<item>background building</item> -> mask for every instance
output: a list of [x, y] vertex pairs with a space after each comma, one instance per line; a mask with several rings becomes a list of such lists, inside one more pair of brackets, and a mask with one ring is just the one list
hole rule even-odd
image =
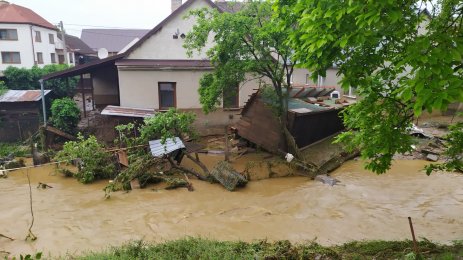
[[[1, 0], [0, 1], [0, 75], [7, 67], [11, 66], [29, 68], [35, 65], [41, 67], [45, 65], [52, 64], [65, 63], [64, 50], [64, 44], [58, 37], [58, 29], [52, 24], [30, 9]], [[72, 63], [69, 57], [67, 60], [69, 65], [74, 65], [74, 58]]]

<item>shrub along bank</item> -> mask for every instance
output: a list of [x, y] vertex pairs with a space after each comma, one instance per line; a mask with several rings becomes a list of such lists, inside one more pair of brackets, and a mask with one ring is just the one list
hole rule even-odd
[[197, 238], [188, 238], [157, 244], [150, 244], [140, 241], [132, 242], [120, 247], [115, 247], [102, 252], [94, 252], [79, 256], [73, 256], [72, 259], [83, 259], [87, 260], [100, 259], [215, 259], [463, 259], [463, 242], [456, 242], [452, 245], [441, 245], [425, 240], [419, 242], [419, 249], [421, 254], [417, 256], [413, 252], [413, 246], [411, 241], [376, 241], [352, 242], [337, 246], [325, 247], [313, 242], [302, 244], [292, 244], [288, 241], [280, 241], [272, 243], [265, 241], [261, 241], [249, 243], [243, 242], [222, 242]]

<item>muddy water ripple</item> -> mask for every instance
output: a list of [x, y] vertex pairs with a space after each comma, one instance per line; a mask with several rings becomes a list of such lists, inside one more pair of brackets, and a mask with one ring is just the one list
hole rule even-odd
[[[218, 185], [193, 180], [195, 191], [191, 193], [184, 189], [170, 191], [148, 189], [114, 193], [109, 200], [105, 200], [102, 189], [107, 182], [83, 185], [74, 180], [55, 175], [53, 166], [29, 170], [33, 187], [33, 197], [35, 217], [34, 232], [38, 237], [37, 241], [30, 243], [24, 241], [30, 221], [28, 189], [25, 171], [11, 172], [8, 179], [0, 179], [0, 233], [17, 239], [11, 242], [0, 237], [0, 249], [14, 254], [37, 251], [41, 251], [55, 255], [102, 249], [110, 245], [118, 245], [130, 240], [142, 239], [150, 241], [161, 241], [190, 236], [199, 236], [223, 240], [287, 239], [294, 242], [301, 242], [314, 239], [323, 244], [341, 243], [353, 240], [378, 239], [410, 239], [407, 217], [413, 217], [417, 236], [441, 242], [446, 242], [463, 238], [463, 175], [451, 173], [438, 173], [428, 177], [420, 171], [426, 162], [416, 161], [398, 161], [389, 173], [378, 176], [363, 170], [360, 162], [351, 161], [345, 164], [333, 174], [342, 184], [332, 187], [300, 177], [272, 179], [250, 182], [246, 188], [230, 193]], [[52, 185], [52, 189], [42, 190], [34, 189], [39, 181]]]

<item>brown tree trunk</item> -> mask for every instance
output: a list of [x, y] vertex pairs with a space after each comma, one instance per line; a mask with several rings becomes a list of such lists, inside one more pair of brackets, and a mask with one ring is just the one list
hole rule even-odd
[[178, 165], [172, 160], [173, 159], [169, 157], [167, 158], [172, 168], [174, 168], [187, 173], [191, 174], [196, 177], [200, 180], [205, 181], [209, 180], [208, 179], [197, 172], [191, 169], [186, 168]]

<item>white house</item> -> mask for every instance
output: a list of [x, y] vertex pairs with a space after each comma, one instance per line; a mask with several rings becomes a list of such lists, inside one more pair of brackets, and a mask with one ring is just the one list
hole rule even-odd
[[[33, 11], [25, 7], [13, 4], [3, 0], [0, 0], [0, 73], [10, 66], [29, 68], [36, 65], [41, 67], [45, 65], [65, 62], [63, 47], [63, 43], [57, 36], [58, 30], [53, 25]], [[74, 54], [69, 53], [68, 64], [73, 65], [75, 61]]]
[[[248, 100], [251, 94], [259, 88], [259, 81], [253, 80], [241, 84], [236, 94], [232, 95], [228, 105], [206, 115], [202, 113], [198, 90], [200, 78], [206, 73], [212, 71], [213, 67], [204, 51], [200, 53], [194, 53], [193, 57], [189, 57], [183, 47], [184, 37], [193, 27], [195, 23], [194, 18], [184, 19], [190, 10], [202, 8], [218, 8], [226, 12], [221, 6], [225, 2], [215, 3], [209, 0], [189, 0], [182, 4], [182, 0], [172, 0], [172, 13], [137, 42], [124, 53], [101, 60], [44, 77], [45, 80], [59, 77], [74, 76], [89, 73], [93, 79], [95, 104], [103, 108], [107, 105], [114, 105], [119, 106], [120, 116], [140, 112], [133, 109], [142, 109], [153, 112], [166, 110], [172, 107], [185, 111], [191, 111], [197, 114], [197, 127], [207, 132], [213, 128], [223, 130], [223, 126], [232, 122], [239, 118], [238, 113]], [[322, 88], [330, 87], [339, 89], [337, 77], [334, 70], [327, 73], [327, 78], [315, 83], [308, 79], [309, 72], [304, 69], [296, 69], [293, 75], [293, 84], [301, 86], [318, 85]], [[207, 46], [214, 45], [212, 35]], [[112, 109], [111, 115], [117, 115]]]

